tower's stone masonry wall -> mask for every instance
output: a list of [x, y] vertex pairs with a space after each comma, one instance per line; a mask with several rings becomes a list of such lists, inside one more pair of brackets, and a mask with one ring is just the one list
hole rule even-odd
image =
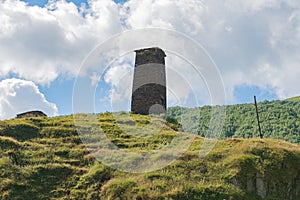
[[146, 49], [136, 50], [136, 55], [134, 72], [133, 87], [132, 91], [131, 112], [139, 114], [161, 114], [166, 112], [166, 100], [167, 102], [166, 93], [166, 84], [165, 61], [165, 55], [164, 51], [158, 48], [150, 48]]

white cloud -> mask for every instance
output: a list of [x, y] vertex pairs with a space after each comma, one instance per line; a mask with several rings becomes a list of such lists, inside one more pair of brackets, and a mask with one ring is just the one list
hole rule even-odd
[[[224, 81], [227, 94], [230, 102], [234, 102], [234, 89], [240, 85], [249, 85], [258, 86], [262, 89], [266, 89], [274, 91], [281, 98], [285, 98], [289, 96], [300, 95], [300, 89], [296, 87], [300, 82], [296, 74], [298, 74], [300, 49], [300, 19], [299, 15], [300, 11], [300, 3], [296, 0], [268, 0], [264, 1], [256, 0], [237, 1], [233, 0], [218, 1], [214, 0], [210, 1], [189, 1], [173, 0], [155, 1], [147, 0], [143, 1], [135, 0], [130, 0], [125, 4], [126, 12], [124, 12], [127, 20], [128, 26], [133, 28], [150, 27], [157, 27], [170, 28], [186, 34], [201, 43], [207, 50], [219, 68]], [[269, 72], [262, 72], [261, 67], [265, 65], [269, 65]], [[182, 66], [181, 73], [185, 78], [190, 75], [184, 72], [186, 66]]]
[[109, 91], [109, 98], [105, 100], [107, 100], [111, 101], [108, 103], [112, 106], [112, 110], [115, 111], [124, 110], [128, 110], [129, 103], [131, 98], [132, 85], [133, 75], [133, 71], [132, 64], [129, 60], [133, 58], [132, 54], [130, 54], [120, 59], [114, 63], [113, 64], [107, 71], [104, 76], [104, 81], [110, 85], [111, 87]]
[[173, 29], [183, 32], [187, 32], [193, 35], [198, 33], [202, 28], [202, 20], [199, 20], [201, 15], [206, 9], [205, 5], [199, 0], [165, 0], [161, 1], [147, 0], [142, 1], [138, 0], [129, 0], [123, 7], [126, 20], [128, 26], [132, 28], [157, 27]]
[[96, 86], [100, 80], [101, 79], [100, 75], [99, 75], [95, 72], [93, 72], [92, 76], [90, 76], [91, 81], [91, 85], [94, 86]]
[[194, 101], [193, 106], [200, 106], [198, 101], [195, 99], [201, 100], [201, 103], [210, 104], [210, 99], [209, 92], [206, 87], [205, 82], [200, 75], [202, 75], [200, 71], [186, 61], [170, 52], [167, 52], [167, 57], [165, 58], [166, 62], [166, 71], [168, 90], [168, 105], [179, 105], [184, 107], [191, 106], [190, 103]]
[[[39, 84], [49, 84], [60, 75], [69, 76], [75, 76], [82, 61], [91, 49], [111, 36], [124, 30], [148, 27], [158, 27], [172, 29], [186, 34], [204, 46], [219, 68], [224, 80], [226, 90], [230, 102], [234, 102], [234, 89], [240, 85], [251, 85], [274, 91], [281, 98], [298, 95], [300, 91], [296, 85], [300, 85], [299, 73], [300, 31], [300, 4], [298, 0], [247, 0], [243, 1], [229, 0], [220, 1], [214, 0], [209, 1], [195, 0], [130, 0], [123, 4], [117, 4], [110, 0], [89, 0], [89, 6], [77, 8], [74, 4], [63, 1], [52, 1], [44, 8], [29, 6], [18, 0], [0, 1], [0, 77], [4, 78], [13, 73], [18, 77], [33, 81]], [[183, 65], [175, 70], [183, 76], [193, 80], [192, 74]], [[190, 93], [182, 90], [177, 95], [180, 99]], [[120, 91], [124, 85], [119, 84], [120, 88], [114, 87]], [[170, 78], [171, 83], [177, 81]], [[114, 78], [119, 73], [115, 73]], [[110, 84], [113, 83], [107, 79]]]
[[28, 6], [25, 2], [15, 0], [9, 1], [0, 1], [0, 67], [0, 76], [5, 77], [8, 73], [15, 74], [19, 77], [34, 81], [40, 84], [49, 84], [60, 75], [66, 76], [70, 75], [75, 76], [82, 61], [95, 46], [112, 35], [121, 31], [121, 24], [118, 12], [118, 6], [112, 1], [96, 1], [90, 0], [90, 8], [77, 8], [75, 4], [71, 2], [61, 1], [51, 1], [43, 8], [36, 6]]
[[44, 112], [50, 116], [56, 115], [58, 110], [55, 104], [51, 103], [46, 100], [44, 95], [40, 92], [37, 86], [31, 81], [22, 80], [13, 78], [14, 79], [7, 79], [0, 81], [0, 119], [5, 119], [12, 118], [16, 116], [16, 114], [28, 111], [35, 110], [40, 110]]

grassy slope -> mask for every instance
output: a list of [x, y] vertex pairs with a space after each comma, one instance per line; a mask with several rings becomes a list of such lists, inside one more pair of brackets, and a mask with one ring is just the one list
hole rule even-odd
[[[300, 147], [280, 140], [264, 139], [234, 139], [219, 141], [213, 150], [204, 158], [199, 158], [198, 153], [204, 139], [197, 137], [187, 152], [169, 166], [155, 172], [136, 174], [121, 172], [105, 166], [93, 158], [82, 143], [75, 130], [72, 116], [49, 118], [15, 119], [0, 122], [0, 199], [120, 199], [215, 199], [238, 199], [261, 199], [261, 195], [269, 199], [300, 199], [300, 176]], [[98, 119], [105, 130], [107, 136], [118, 146], [134, 151], [146, 151], [160, 148], [172, 139], [176, 133], [166, 126], [163, 131], [153, 137], [143, 138], [137, 138], [121, 133], [110, 114], [98, 115]], [[133, 116], [138, 124], [142, 126], [150, 122], [147, 116]], [[127, 124], [125, 118], [118, 123]], [[263, 187], [258, 186], [263, 182]]]
[[296, 96], [298, 97], [294, 97], [286, 99], [286, 101], [295, 102], [300, 101], [300, 96]]

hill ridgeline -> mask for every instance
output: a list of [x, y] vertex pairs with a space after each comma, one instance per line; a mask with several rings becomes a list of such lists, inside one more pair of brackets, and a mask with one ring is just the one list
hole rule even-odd
[[[247, 139], [230, 137], [252, 137], [256, 135], [255, 118], [252, 120], [253, 105], [236, 105], [227, 107], [227, 117], [223, 133], [224, 140], [219, 140], [207, 156], [202, 158], [198, 156], [204, 140], [201, 136], [196, 136], [188, 150], [167, 166], [158, 170], [146, 173], [131, 173], [123, 172], [107, 166], [94, 158], [82, 141], [78, 134], [74, 124], [73, 116], [66, 116], [51, 118], [44, 117], [16, 119], [0, 121], [0, 199], [6, 200], [15, 199], [93, 199], [133, 199], [138, 200], [157, 199], [170, 199], [241, 200], [296, 200], [300, 199], [300, 155], [299, 134], [299, 102], [291, 101], [287, 102], [275, 101], [273, 102], [263, 102], [259, 104], [261, 112], [263, 128], [266, 139], [251, 138]], [[121, 124], [128, 130], [132, 129], [134, 125], [141, 127], [147, 126], [151, 121], [149, 116], [129, 114], [135, 123], [131, 123], [121, 112], [118, 123], [110, 112], [96, 115], [97, 120], [107, 137], [117, 146], [129, 152], [142, 153], [159, 150], [172, 141], [177, 134], [189, 134], [176, 132], [180, 128], [176, 120], [170, 120], [166, 123], [162, 121], [163, 125], [159, 132], [150, 137], [139, 137], [127, 134], [117, 124]], [[185, 109], [171, 108], [169, 114], [176, 118], [178, 109], [188, 117], [200, 111], [203, 122], [198, 122], [204, 124], [210, 108], [206, 107], [194, 109]], [[195, 126], [191, 125], [190, 130], [200, 133], [206, 128]], [[286, 141], [273, 138], [280, 138]]]

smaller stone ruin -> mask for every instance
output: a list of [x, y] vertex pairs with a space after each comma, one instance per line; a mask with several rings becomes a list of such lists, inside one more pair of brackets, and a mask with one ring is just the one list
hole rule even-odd
[[22, 114], [17, 114], [17, 117], [15, 118], [23, 118], [38, 117], [43, 117], [47, 116], [46, 114], [41, 111], [28, 111], [30, 112], [20, 113]]

